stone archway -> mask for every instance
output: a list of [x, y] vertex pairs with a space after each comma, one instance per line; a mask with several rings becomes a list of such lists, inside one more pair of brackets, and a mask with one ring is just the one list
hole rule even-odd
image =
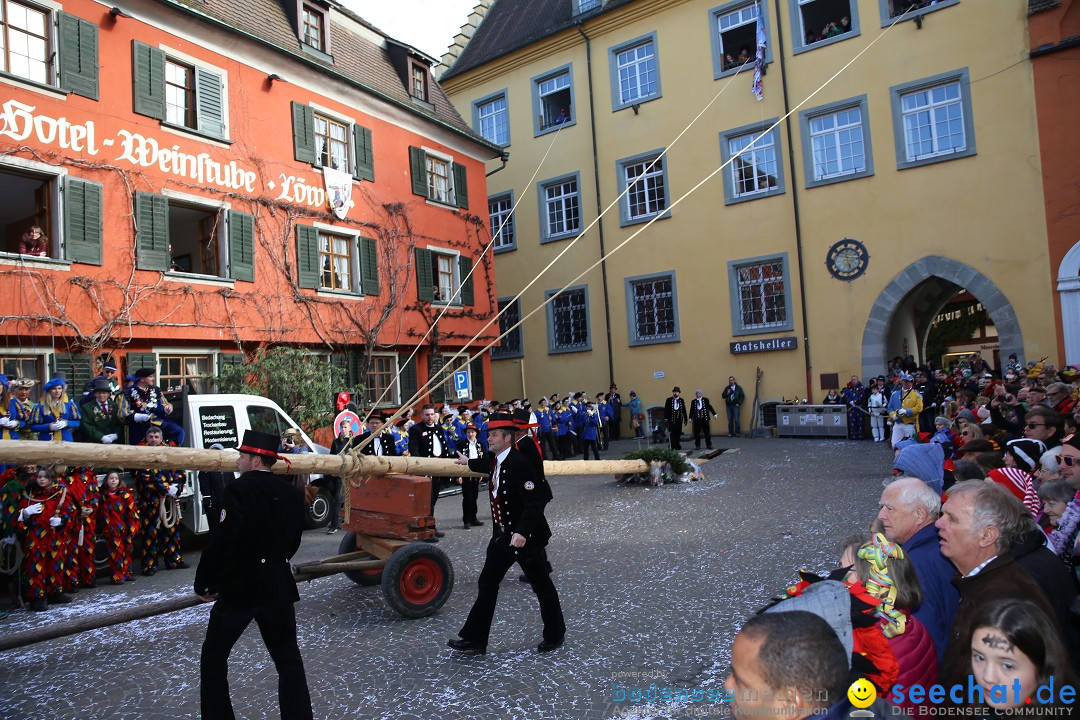
[[1061, 309], [1065, 362], [1071, 365], [1080, 363], [1080, 242], [1076, 242], [1063, 259], [1058, 271], [1057, 286]]
[[[890, 327], [898, 309], [917, 287], [936, 280], [931, 294], [919, 300], [920, 322], [928, 327], [930, 313], [936, 313], [948, 297], [947, 292], [962, 288], [979, 300], [987, 311], [997, 330], [1002, 358], [1014, 353], [1024, 362], [1022, 334], [1018, 319], [1009, 301], [997, 286], [983, 274], [958, 260], [937, 256], [927, 256], [913, 263], [902, 271], [885, 287], [872, 306], [864, 331], [862, 345], [862, 372], [864, 377], [880, 374], [886, 366], [890, 355], [887, 345]], [[929, 306], [936, 302], [940, 301], [935, 308]]]

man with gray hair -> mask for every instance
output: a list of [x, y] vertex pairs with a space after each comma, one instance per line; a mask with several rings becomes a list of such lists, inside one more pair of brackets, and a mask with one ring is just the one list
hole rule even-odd
[[937, 524], [941, 551], [959, 571], [953, 581], [962, 597], [953, 624], [940, 673], [941, 683], [947, 686], [964, 682], [968, 673], [971, 636], [976, 618], [986, 603], [1002, 599], [1021, 599], [1033, 601], [1052, 618], [1057, 616], [1043, 591], [1029, 573], [1015, 561], [1009, 550], [1013, 540], [1026, 526], [1027, 509], [1010, 493], [996, 484], [979, 481], [964, 481], [951, 487]]
[[929, 631], [934, 641], [940, 664], [947, 644], [949, 632], [960, 601], [959, 593], [951, 581], [956, 569], [941, 553], [937, 529], [934, 524], [940, 515], [940, 495], [917, 477], [901, 477], [887, 486], [882, 493], [877, 518], [887, 539], [899, 544], [914, 567], [923, 591], [922, 603], [912, 613]]

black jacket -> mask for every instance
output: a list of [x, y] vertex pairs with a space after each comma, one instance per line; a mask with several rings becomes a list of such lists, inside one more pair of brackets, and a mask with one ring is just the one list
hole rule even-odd
[[1039, 585], [1057, 614], [1057, 618], [1065, 630], [1070, 627], [1070, 610], [1077, 596], [1077, 589], [1075, 576], [1055, 553], [1045, 546], [1043, 533], [1038, 530], [1031, 530], [1019, 536], [1010, 549], [1010, 553], [1015, 559]]
[[[393, 435], [385, 431], [381, 431], [378, 439], [382, 447], [382, 456], [396, 456], [397, 454], [395, 441]], [[375, 456], [375, 442], [374, 440], [362, 448], [361, 454]], [[371, 434], [371, 430], [365, 432], [354, 440], [353, 445], [357, 446], [366, 441]]]
[[[430, 428], [424, 423], [418, 423], [409, 428], [409, 454], [414, 457], [449, 457], [446, 438], [443, 428], [437, 424]], [[437, 455], [433, 453], [433, 438], [437, 436], [441, 445], [441, 453]]]
[[[501, 466], [498, 481], [498, 500], [505, 530], [508, 536], [514, 533], [522, 534], [527, 540], [526, 547], [545, 546], [552, 535], [544, 514], [544, 509], [551, 496], [547, 483], [537, 476], [532, 463], [519, 451], [511, 449]], [[491, 454], [486, 457], [469, 461], [469, 468], [475, 472], [492, 475], [496, 462], [496, 454]], [[497, 532], [501, 529], [496, 526], [492, 529]], [[494, 477], [490, 485], [496, 483]], [[491, 490], [489, 485], [489, 499]]]
[[282, 477], [267, 471], [252, 471], [243, 474], [225, 487], [222, 508], [224, 515], [203, 554], [196, 572], [194, 590], [198, 595], [219, 594], [220, 599], [247, 606], [260, 606], [293, 603], [300, 599], [289, 563], [300, 545], [306, 510], [303, 493]]
[[694, 397], [686, 401], [689, 411], [689, 415], [692, 420], [707, 420], [711, 417], [716, 417], [717, 414], [710, 402], [708, 398], [703, 396], [700, 400], [702, 405], [701, 410], [698, 410], [698, 398]]
[[679, 406], [677, 411], [674, 406], [675, 400], [674, 395], [666, 399], [664, 414], [665, 420], [670, 428], [683, 426], [687, 424], [688, 420], [686, 405], [686, 400], [681, 397], [678, 400]]

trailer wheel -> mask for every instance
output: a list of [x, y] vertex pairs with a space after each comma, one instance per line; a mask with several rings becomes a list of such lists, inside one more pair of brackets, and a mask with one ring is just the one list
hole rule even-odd
[[[380, 585], [382, 576], [383, 568], [376, 569], [345, 571], [344, 574], [355, 583], [362, 586], [371, 586]], [[352, 532], [346, 532], [339, 543], [338, 554], [345, 554], [356, 551], [359, 549], [356, 543], [356, 534]]]
[[441, 550], [426, 543], [414, 542], [399, 549], [389, 557], [383, 570], [381, 584], [384, 597], [388, 605], [396, 612], [407, 618], [419, 618], [433, 614], [446, 603], [453, 588], [454, 576], [452, 565], [448, 556]]

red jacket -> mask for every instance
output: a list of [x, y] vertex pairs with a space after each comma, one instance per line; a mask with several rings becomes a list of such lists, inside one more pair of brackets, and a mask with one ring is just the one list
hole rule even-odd
[[926, 689], [938, 682], [938, 671], [937, 654], [933, 640], [926, 627], [905, 610], [903, 612], [907, 619], [904, 634], [887, 639], [899, 665], [899, 676], [896, 684], [903, 686], [905, 693], [903, 707], [914, 709], [918, 704], [929, 704], [929, 699], [924, 699], [923, 703], [913, 704], [906, 690], [917, 683]]

